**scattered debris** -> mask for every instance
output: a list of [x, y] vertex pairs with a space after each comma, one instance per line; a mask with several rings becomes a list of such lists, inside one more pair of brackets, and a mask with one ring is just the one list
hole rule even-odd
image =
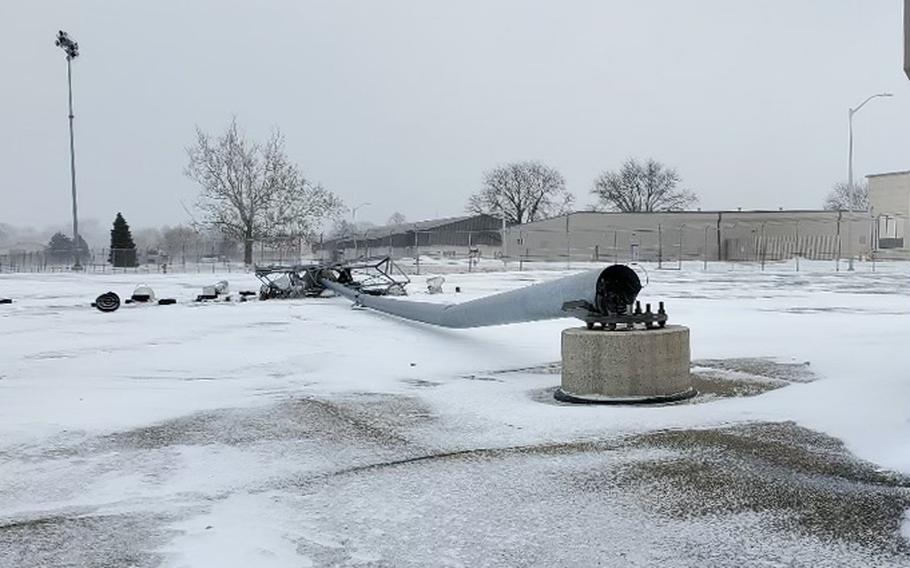
[[99, 311], [107, 313], [116, 311], [120, 307], [121, 303], [120, 297], [115, 293], [109, 290], [109, 292], [102, 294], [97, 297], [95, 302], [92, 303], [92, 307], [96, 307]]
[[[177, 303], [176, 299], [172, 298], [165, 298], [157, 299], [153, 290], [149, 287], [145, 285], [139, 285], [134, 291], [130, 298], [126, 299], [123, 304], [145, 304], [172, 305]], [[114, 292], [110, 291], [98, 296], [91, 306], [105, 313], [117, 311], [121, 305], [121, 298]]]
[[219, 298], [223, 301], [230, 301], [231, 298], [229, 294], [229, 284], [225, 279], [212, 285], [203, 287], [201, 294], [196, 297], [196, 302], [219, 300]]
[[257, 268], [255, 274], [262, 283], [259, 294], [260, 300], [317, 297], [325, 291], [324, 280], [336, 282], [358, 292], [374, 296], [395, 295], [406, 295], [405, 287], [411, 281], [392, 259], [388, 256], [346, 263], [296, 265], [290, 266], [275, 265]]
[[323, 290], [308, 267], [300, 266], [270, 266], [256, 269], [255, 275], [262, 283], [259, 294], [259, 300], [297, 298], [318, 296]]
[[438, 294], [443, 292], [443, 285], [446, 279], [442, 276], [436, 276], [427, 279], [427, 290], [429, 294]]
[[154, 302], [156, 298], [154, 291], [148, 285], [143, 284], [136, 287], [130, 299], [126, 300], [126, 303], [141, 303]]

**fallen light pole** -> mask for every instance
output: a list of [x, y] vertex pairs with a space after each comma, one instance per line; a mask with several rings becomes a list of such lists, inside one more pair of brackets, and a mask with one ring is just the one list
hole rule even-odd
[[[321, 297], [326, 290], [351, 300], [354, 304], [413, 321], [450, 328], [471, 328], [570, 317], [581, 319], [586, 326], [566, 329], [562, 333], [562, 382], [554, 397], [563, 402], [594, 404], [660, 403], [682, 400], [695, 395], [690, 374], [689, 332], [685, 326], [667, 325], [668, 315], [661, 301], [656, 312], [647, 303], [643, 311], [637, 298], [642, 286], [636, 271], [625, 265], [614, 265], [457, 304], [437, 304], [390, 297], [406, 295], [405, 286], [411, 281], [389, 257], [344, 263], [257, 267], [256, 275], [261, 281], [259, 300]], [[206, 287], [196, 301], [231, 301], [227, 281]], [[120, 298], [113, 291], [99, 296], [93, 306], [103, 312], [114, 312], [120, 307]], [[154, 292], [143, 284], [126, 303], [153, 303], [155, 298]], [[242, 303], [255, 292], [241, 292]], [[434, 283], [441, 291], [441, 282], [430, 283], [429, 293], [434, 291]], [[157, 304], [174, 303], [174, 299], [161, 299]]]
[[586, 272], [458, 304], [436, 304], [383, 297], [363, 292], [348, 282], [339, 282], [329, 270], [318, 277], [321, 285], [361, 306], [406, 319], [449, 328], [470, 328], [575, 316], [584, 321], [586, 327], [565, 329], [562, 335], [562, 384], [555, 394], [557, 399], [567, 402], [600, 404], [672, 402], [694, 396], [689, 370], [690, 356], [688, 329], [682, 326], [667, 326], [667, 315], [662, 302], [657, 312], [652, 312], [649, 303], [644, 311], [636, 298], [642, 287], [636, 271], [624, 265], [613, 265], [605, 269]]
[[471, 328], [567, 317], [563, 305], [567, 299], [595, 302], [596, 291], [599, 272], [587, 272], [555, 280], [456, 304], [439, 304], [404, 300], [368, 294], [346, 284], [324, 277], [320, 281], [323, 286], [361, 306], [406, 319], [449, 328]]

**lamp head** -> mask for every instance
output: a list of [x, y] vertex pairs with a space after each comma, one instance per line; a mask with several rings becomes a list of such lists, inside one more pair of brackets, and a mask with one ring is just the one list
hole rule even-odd
[[68, 59], [73, 59], [79, 56], [79, 44], [71, 39], [66, 32], [60, 30], [55, 41], [55, 45], [62, 48], [66, 53]]

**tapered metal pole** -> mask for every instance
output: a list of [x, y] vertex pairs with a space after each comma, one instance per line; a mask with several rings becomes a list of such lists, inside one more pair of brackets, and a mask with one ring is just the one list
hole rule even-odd
[[321, 284], [339, 295], [347, 298], [359, 305], [381, 312], [406, 319], [449, 328], [470, 328], [558, 318], [571, 317], [563, 308], [565, 302], [583, 300], [595, 306], [597, 302], [597, 289], [602, 270], [598, 269], [457, 304], [442, 304], [371, 295], [331, 280], [322, 279]]
[[849, 132], [848, 137], [848, 187], [852, 193], [853, 187], [853, 124], [852, 120], [855, 111], [851, 108], [848, 111], [848, 128]]
[[72, 89], [71, 57], [67, 56], [67, 63], [68, 92], [69, 120], [70, 150], [71, 160], [71, 182], [72, 204], [73, 232], [74, 254], [73, 270], [82, 270], [80, 255], [80, 238], [78, 228], [77, 195], [76, 186], [75, 160], [74, 147], [74, 128], [73, 124], [74, 116], [73, 110]]
[[848, 181], [849, 187], [852, 193], [853, 187], [853, 125], [852, 120], [854, 115], [869, 102], [875, 98], [892, 97], [894, 94], [885, 92], [872, 95], [868, 97], [856, 107], [848, 109], [848, 127], [849, 131], [848, 152]]

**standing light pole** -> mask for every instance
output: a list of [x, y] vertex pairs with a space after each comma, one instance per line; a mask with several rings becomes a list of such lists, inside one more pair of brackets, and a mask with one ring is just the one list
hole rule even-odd
[[352, 223], [356, 223], [356, 214], [357, 210], [363, 207], [373, 205], [369, 202], [363, 202], [351, 208], [352, 216]]
[[853, 116], [864, 106], [873, 99], [881, 97], [892, 97], [893, 93], [882, 93], [872, 95], [867, 98], [855, 108], [848, 108], [849, 145], [848, 168], [848, 183], [852, 191], [853, 185]]
[[[849, 133], [848, 150], [848, 186], [851, 198], [854, 193], [853, 158], [854, 152], [853, 116], [864, 106], [873, 99], [883, 97], [892, 97], [893, 93], [880, 93], [869, 96], [856, 107], [848, 109], [848, 129]], [[854, 271], [852, 233], [852, 213], [853, 207], [851, 202], [848, 214], [848, 224], [847, 229], [848, 237], [848, 271]]]
[[80, 260], [80, 249], [81, 241], [78, 230], [77, 198], [76, 189], [74, 145], [72, 86], [71, 61], [80, 55], [78, 43], [72, 40], [62, 29], [57, 36], [55, 44], [66, 52], [68, 89], [70, 152], [72, 206], [74, 259], [73, 270], [80, 271], [82, 267]]
[[354, 243], [354, 253], [356, 258], [358, 254], [357, 240], [356, 235], [356, 214], [357, 210], [363, 207], [372, 205], [368, 202], [363, 202], [351, 208], [352, 218], [352, 231]]

